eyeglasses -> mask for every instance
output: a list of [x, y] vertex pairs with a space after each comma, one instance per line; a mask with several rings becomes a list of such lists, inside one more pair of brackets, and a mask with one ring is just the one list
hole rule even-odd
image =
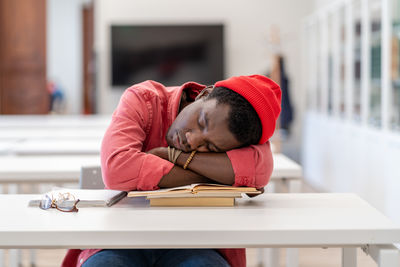
[[80, 200], [75, 198], [72, 194], [68, 193], [59, 193], [58, 197], [54, 199], [53, 194], [50, 198], [50, 196], [46, 194], [42, 199], [39, 206], [42, 209], [46, 210], [51, 208], [55, 208], [60, 211], [65, 212], [78, 212], [77, 204]]

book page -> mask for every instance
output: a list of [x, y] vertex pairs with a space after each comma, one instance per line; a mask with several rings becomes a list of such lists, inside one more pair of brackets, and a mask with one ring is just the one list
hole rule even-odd
[[194, 192], [201, 191], [217, 191], [221, 190], [226, 191], [230, 191], [246, 193], [254, 193], [261, 192], [256, 189], [257, 188], [251, 187], [238, 187], [225, 185], [217, 184], [198, 184], [194, 186], [192, 191]]
[[252, 193], [256, 194], [261, 192], [256, 189], [251, 187], [236, 187], [218, 184], [202, 183], [193, 184], [184, 186], [170, 188], [166, 188], [157, 190], [149, 191], [131, 191], [128, 193], [128, 197], [139, 197], [144, 196], [163, 195], [161, 196], [174, 194], [175, 195], [187, 193], [191, 193], [195, 194], [201, 191], [201, 192], [205, 191], [209, 192], [214, 193], [215, 196], [219, 194], [214, 192], [230, 191], [233, 192], [248, 193]]
[[165, 188], [157, 190], [147, 191], [131, 191], [128, 193], [128, 197], [135, 197], [153, 195], [162, 194], [167, 193], [172, 191], [176, 192], [180, 191], [185, 192], [191, 192], [194, 186], [199, 185], [197, 184], [192, 184], [190, 185], [182, 186], [169, 188]]

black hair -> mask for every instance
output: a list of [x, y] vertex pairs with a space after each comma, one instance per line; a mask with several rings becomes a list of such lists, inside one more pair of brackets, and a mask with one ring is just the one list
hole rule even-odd
[[215, 87], [212, 91], [207, 97], [207, 99], [216, 99], [218, 104], [226, 104], [230, 106], [230, 111], [228, 125], [229, 129], [236, 138], [243, 146], [247, 146], [253, 144], [258, 144], [262, 134], [262, 127], [261, 122], [257, 113], [252, 106], [244, 97], [228, 88], [222, 87]]

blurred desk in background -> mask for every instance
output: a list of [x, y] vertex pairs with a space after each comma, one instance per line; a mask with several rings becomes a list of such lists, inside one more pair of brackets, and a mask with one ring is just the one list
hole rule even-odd
[[[279, 188], [285, 181], [287, 184], [288, 192], [293, 193], [302, 193], [303, 174], [303, 170], [301, 166], [283, 154], [279, 153], [273, 153], [273, 158], [274, 164], [273, 171], [271, 175], [269, 183], [266, 187], [266, 191], [269, 193], [275, 193], [282, 192]], [[259, 249], [257, 259], [258, 257], [258, 266], [264, 266], [264, 262], [267, 266], [279, 266], [279, 258], [280, 258], [278, 249]], [[298, 267], [298, 249], [288, 248], [286, 251], [286, 267]]]
[[72, 156], [0, 156], [0, 184], [53, 184], [74, 183], [78, 184], [78, 183], [82, 166], [100, 166], [100, 157], [96, 155], [74, 155]]
[[86, 128], [95, 127], [106, 128], [111, 121], [111, 115], [0, 115], [0, 128], [6, 128], [11, 127], [16, 128], [20, 127], [24, 128], [31, 127], [38, 127], [47, 128], [62, 127], [66, 128], [71, 127], [79, 127]]
[[11, 153], [12, 149], [19, 140], [17, 139], [13, 139], [1, 140], [0, 138], [0, 155], [5, 155]]
[[87, 116], [83, 115], [0, 115], [0, 154], [33, 155], [69, 155], [74, 154], [78, 155], [87, 154], [99, 154], [100, 150], [101, 141], [111, 119], [111, 115], [106, 116], [94, 115]]
[[67, 139], [65, 140], [74, 139], [101, 139], [105, 133], [105, 129], [100, 127], [86, 128], [60, 128], [56, 127], [52, 128], [28, 127], [18, 127], [16, 128], [10, 127], [6, 128], [0, 128], [0, 141], [18, 140], [22, 141], [30, 139]]
[[100, 151], [101, 143], [102, 139], [99, 138], [95, 139], [69, 139], [71, 140], [63, 139], [31, 139], [22, 141], [14, 144], [9, 150], [11, 154], [16, 155], [99, 155]]
[[[278, 182], [284, 180], [288, 182], [288, 191], [294, 193], [300, 193], [301, 189], [303, 174], [303, 169], [300, 165], [283, 154], [277, 153], [273, 153], [273, 157], [274, 163], [273, 171], [271, 175], [270, 182]], [[273, 184], [267, 186], [268, 191], [275, 192], [275, 187]]]

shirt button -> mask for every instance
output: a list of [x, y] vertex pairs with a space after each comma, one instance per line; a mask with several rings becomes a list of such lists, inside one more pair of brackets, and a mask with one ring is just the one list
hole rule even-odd
[[81, 265], [83, 263], [83, 259], [81, 257], [80, 261]]

